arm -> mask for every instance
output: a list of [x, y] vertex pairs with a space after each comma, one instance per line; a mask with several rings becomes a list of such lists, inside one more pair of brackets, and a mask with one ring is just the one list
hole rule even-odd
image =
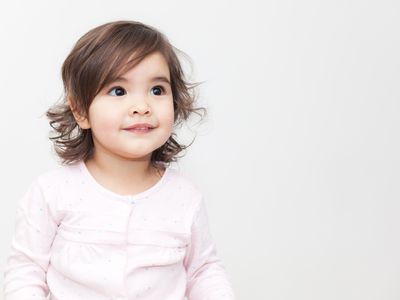
[[46, 274], [50, 257], [50, 249], [56, 233], [57, 225], [53, 218], [51, 211], [45, 198], [42, 190], [36, 179], [31, 185], [19, 202], [17, 208], [16, 217], [15, 234], [12, 241], [10, 254], [8, 258], [4, 272], [4, 280], [3, 287], [5, 300], [44, 300], [49, 292], [46, 281]]
[[222, 261], [218, 258], [215, 244], [210, 233], [206, 208], [204, 201], [201, 198], [192, 224], [191, 241], [184, 262], [187, 272], [188, 279], [186, 293], [185, 295], [191, 300], [234, 300], [234, 295], [232, 287]]

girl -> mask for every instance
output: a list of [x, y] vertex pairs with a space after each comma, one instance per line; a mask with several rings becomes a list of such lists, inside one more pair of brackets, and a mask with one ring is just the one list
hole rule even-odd
[[47, 116], [56, 135], [50, 138], [62, 163], [59, 167], [37, 177], [20, 200], [17, 211], [15, 232], [4, 276], [4, 292], [6, 300], [50, 299], [55, 300], [149, 299], [154, 300], [179, 300], [234, 299], [233, 291], [223, 264], [216, 254], [216, 248], [209, 231], [207, 213], [202, 193], [187, 179], [169, 165], [186, 146], [180, 145], [174, 138], [173, 127], [203, 108], [194, 108], [193, 86], [186, 82], [174, 48], [163, 34], [154, 28], [138, 22], [118, 21], [104, 24], [91, 30], [79, 39], [62, 66], [62, 74], [65, 96], [62, 103], [48, 109]]

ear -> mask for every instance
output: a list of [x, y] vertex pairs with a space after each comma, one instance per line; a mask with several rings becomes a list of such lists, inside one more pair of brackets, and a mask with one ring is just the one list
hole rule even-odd
[[75, 105], [73, 101], [70, 97], [67, 97], [67, 102], [72, 112], [74, 117], [80, 128], [84, 129], [88, 129], [90, 128], [90, 124], [87, 118], [83, 117], [80, 115], [78, 113], [75, 108]]

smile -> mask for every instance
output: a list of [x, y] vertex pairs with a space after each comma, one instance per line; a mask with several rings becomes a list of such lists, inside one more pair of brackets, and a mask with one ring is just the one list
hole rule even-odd
[[138, 134], [144, 134], [148, 133], [154, 129], [152, 128], [135, 128], [133, 129], [124, 129], [127, 131], [132, 132]]

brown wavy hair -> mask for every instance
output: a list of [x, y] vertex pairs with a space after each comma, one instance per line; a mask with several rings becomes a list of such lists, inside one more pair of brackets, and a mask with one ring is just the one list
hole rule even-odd
[[[139, 63], [148, 55], [158, 51], [163, 55], [169, 67], [173, 97], [174, 117], [174, 127], [180, 125], [190, 117], [193, 112], [201, 117], [207, 114], [207, 110], [203, 107], [195, 107], [197, 96], [195, 88], [201, 84], [187, 81], [177, 54], [181, 54], [190, 59], [186, 54], [172, 45], [164, 34], [152, 27], [136, 21], [116, 21], [103, 24], [90, 30], [79, 39], [63, 63], [61, 72], [64, 86], [64, 94], [60, 103], [56, 103], [45, 112], [52, 130], [49, 137], [52, 142], [56, 153], [61, 159], [61, 164], [70, 164], [92, 157], [94, 146], [91, 129], [82, 129], [77, 123], [73, 114], [72, 110], [82, 117], [88, 117], [89, 107], [95, 96], [107, 85]], [[157, 162], [169, 163], [178, 159], [178, 153], [190, 146], [194, 140], [188, 145], [179, 144], [176, 139], [176, 134], [174, 131], [165, 144], [152, 152], [151, 163], [155, 167]], [[71, 107], [68, 103], [68, 98], [71, 102]]]

